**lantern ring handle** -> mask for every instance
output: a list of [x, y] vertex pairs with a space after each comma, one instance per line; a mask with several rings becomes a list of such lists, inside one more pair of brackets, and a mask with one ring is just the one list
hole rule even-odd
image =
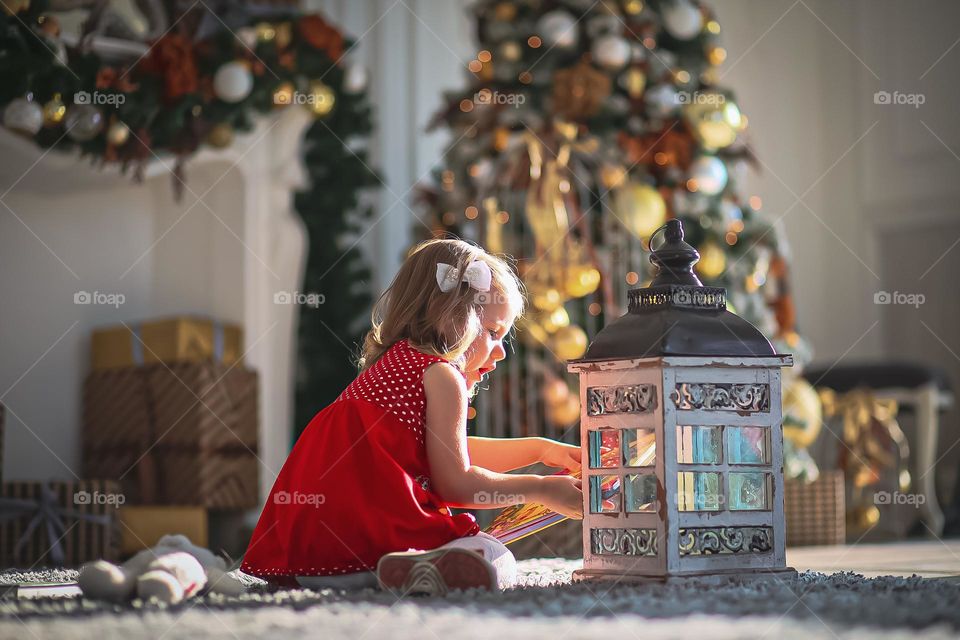
[[652, 253], [654, 252], [653, 245], [654, 238], [660, 233], [666, 230], [668, 226], [668, 223], [664, 223], [664, 224], [653, 232], [650, 236], [648, 240], [648, 250]]

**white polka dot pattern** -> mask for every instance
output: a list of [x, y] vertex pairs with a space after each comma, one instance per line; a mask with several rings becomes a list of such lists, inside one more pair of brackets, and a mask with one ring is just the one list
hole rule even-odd
[[363, 400], [376, 404], [391, 413], [408, 426], [420, 442], [424, 441], [426, 411], [425, 396], [422, 378], [426, 367], [435, 362], [446, 362], [444, 358], [419, 352], [411, 347], [405, 338], [392, 346], [370, 368], [363, 372], [342, 392], [337, 401], [348, 399]]

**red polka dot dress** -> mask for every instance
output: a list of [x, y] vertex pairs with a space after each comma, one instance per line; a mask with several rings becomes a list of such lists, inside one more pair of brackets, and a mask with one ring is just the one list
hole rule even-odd
[[426, 404], [422, 376], [428, 365], [447, 360], [417, 351], [403, 339], [354, 380], [333, 403], [318, 413], [304, 430], [282, 468], [268, 498], [240, 567], [243, 572], [281, 584], [295, 585], [294, 576], [327, 576], [374, 569], [378, 560], [388, 552], [434, 548], [457, 538], [476, 534], [480, 530], [471, 513], [452, 515], [442, 499], [431, 489], [425, 442]]

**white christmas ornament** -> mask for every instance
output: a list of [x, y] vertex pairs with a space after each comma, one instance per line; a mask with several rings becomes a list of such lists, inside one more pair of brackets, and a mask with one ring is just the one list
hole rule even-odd
[[368, 73], [366, 67], [358, 63], [351, 63], [348, 67], [345, 73], [343, 87], [346, 92], [352, 94], [357, 94], [361, 92], [366, 88], [368, 81]]
[[241, 101], [249, 95], [253, 86], [253, 77], [250, 71], [244, 63], [234, 61], [224, 64], [215, 73], [213, 86], [216, 96], [225, 102], [236, 103]]
[[596, 40], [592, 48], [593, 59], [602, 66], [610, 70], [616, 70], [621, 68], [629, 61], [631, 54], [631, 48], [628, 42], [622, 37], [615, 35], [607, 35]]
[[669, 115], [679, 108], [679, 103], [678, 96], [673, 86], [669, 84], [659, 84], [646, 90], [644, 94], [644, 98], [649, 114], [656, 117], [665, 117]]
[[575, 46], [578, 41], [577, 25], [573, 15], [561, 10], [556, 10], [543, 15], [537, 23], [536, 30], [548, 46], [554, 46], [565, 49]]
[[698, 191], [706, 195], [716, 195], [723, 191], [727, 183], [728, 175], [725, 165], [722, 160], [714, 156], [701, 156], [690, 166], [690, 176], [696, 183]]
[[92, 139], [103, 129], [105, 122], [104, 116], [98, 108], [88, 104], [82, 104], [69, 107], [64, 120], [64, 124], [70, 137], [75, 141], [84, 142]]
[[674, 37], [681, 40], [689, 40], [698, 35], [703, 30], [703, 16], [698, 7], [694, 6], [685, 0], [678, 0], [664, 8], [662, 15], [665, 29]]
[[26, 98], [16, 98], [8, 104], [3, 113], [3, 124], [9, 129], [32, 136], [40, 130], [43, 124], [43, 112], [41, 106]]

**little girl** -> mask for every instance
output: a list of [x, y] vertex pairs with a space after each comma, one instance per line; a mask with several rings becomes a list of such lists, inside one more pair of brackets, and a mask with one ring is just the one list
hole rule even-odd
[[534, 501], [573, 518], [582, 518], [581, 482], [571, 477], [505, 473], [537, 462], [572, 470], [580, 469], [580, 448], [541, 438], [492, 439], [466, 436], [467, 405], [481, 379], [507, 355], [502, 342], [525, 305], [519, 282], [506, 262], [462, 240], [434, 239], [416, 246], [374, 308], [372, 329], [366, 335], [358, 376], [332, 404], [313, 417], [282, 467], [252, 536], [240, 569], [279, 585], [347, 588], [375, 586], [404, 593], [416, 592], [440, 595], [451, 589], [479, 587], [491, 590], [513, 586], [516, 575], [515, 559], [502, 543], [480, 530], [472, 513], [451, 514], [450, 508], [494, 508]]

